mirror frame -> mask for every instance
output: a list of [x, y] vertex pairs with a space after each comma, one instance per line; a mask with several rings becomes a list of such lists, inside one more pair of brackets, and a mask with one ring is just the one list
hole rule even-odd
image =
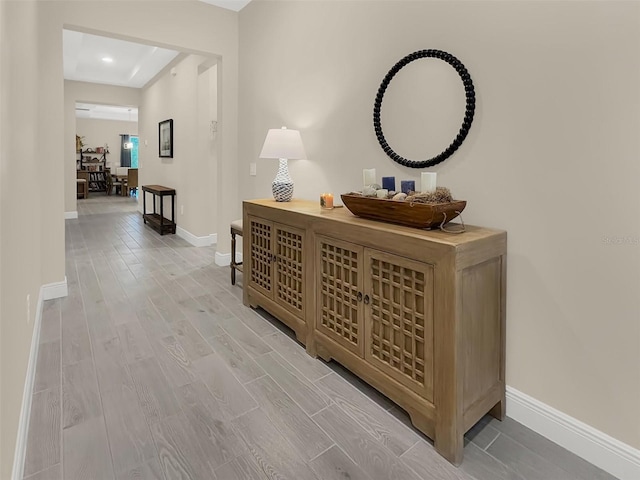
[[[473, 120], [475, 109], [475, 91], [470, 75], [463, 64], [455, 56], [440, 50], [428, 49], [414, 52], [406, 56], [393, 66], [384, 78], [378, 90], [375, 100], [373, 114], [374, 129], [380, 146], [392, 160], [404, 166], [415, 168], [423, 168], [433, 166], [442, 162], [452, 155], [462, 144], [468, 133]], [[464, 85], [466, 100], [466, 106], [465, 113], [461, 128], [452, 143], [441, 153], [432, 158], [425, 160], [409, 160], [396, 153], [386, 141], [381, 124], [381, 110], [383, 98], [386, 90], [393, 77], [406, 65], [421, 58], [436, 58], [444, 61], [451, 65], [458, 73]]]

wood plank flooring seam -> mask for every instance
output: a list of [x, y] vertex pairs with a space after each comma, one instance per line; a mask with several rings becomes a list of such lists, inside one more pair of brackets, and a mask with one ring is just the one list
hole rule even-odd
[[335, 446], [339, 448], [339, 447], [335, 442], [324, 450], [314, 456], [306, 461], [306, 463], [310, 463], [328, 451]]
[[233, 417], [231, 417], [229, 418], [229, 422], [231, 422], [242, 416], [253, 412], [256, 410], [260, 409], [260, 408], [259, 404], [257, 407], [252, 408], [249, 410]]
[[316, 384], [315, 383], [320, 381], [326, 377], [333, 374], [335, 372], [330, 372], [325, 375], [322, 376], [317, 379], [312, 381], [312, 383]]
[[266, 372], [263, 376], [262, 374], [261, 376], [251, 380], [245, 382], [241, 382], [243, 386], [246, 386], [251, 384], [269, 375]]
[[[300, 402], [296, 400], [293, 396], [288, 393], [286, 388], [278, 382], [276, 378], [272, 375], [267, 372], [267, 376], [269, 376], [274, 382], [292, 401], [298, 407], [309, 416], [309, 415], [300, 403]], [[323, 409], [327, 407], [334, 403], [332, 399], [325, 395], [323, 401], [328, 401], [326, 406], [321, 408]], [[299, 372], [298, 372], [302, 378], [310, 384], [316, 386], [311, 382], [310, 382]], [[300, 383], [304, 383], [300, 379], [296, 377], [296, 378]], [[270, 352], [264, 355], [272, 355], [273, 352]], [[324, 394], [318, 388], [318, 390], [322, 396]], [[286, 359], [283, 359], [287, 364]], [[318, 412], [313, 412], [316, 413]]]
[[487, 451], [491, 446], [498, 438], [501, 434], [502, 436], [502, 432], [499, 432], [497, 436], [487, 445], [482, 449], [485, 451]]
[[[358, 462], [348, 454], [348, 453], [330, 434], [330, 433], [325, 430], [314, 418], [316, 416], [320, 416], [323, 412], [327, 410], [331, 407], [336, 406], [333, 402], [332, 404], [328, 405], [314, 414], [309, 416], [325, 435], [334, 442], [347, 457], [356, 465], [358, 465]], [[313, 459], [309, 461], [310, 463]], [[331, 448], [330, 446], [328, 450]]]

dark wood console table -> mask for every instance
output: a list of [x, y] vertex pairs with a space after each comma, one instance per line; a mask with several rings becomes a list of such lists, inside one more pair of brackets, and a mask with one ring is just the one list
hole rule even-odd
[[[149, 223], [150, 226], [162, 235], [169, 233], [176, 234], [175, 211], [175, 189], [170, 188], [158, 185], [145, 185], [141, 187], [143, 192], [143, 214], [144, 224]], [[171, 196], [171, 220], [164, 217], [163, 200], [163, 196]], [[147, 213], [146, 206], [146, 192], [153, 194], [153, 213]], [[156, 196], [160, 196], [160, 214], [156, 213]]]

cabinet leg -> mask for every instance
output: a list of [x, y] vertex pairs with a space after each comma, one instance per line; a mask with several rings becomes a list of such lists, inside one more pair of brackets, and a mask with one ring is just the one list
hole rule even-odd
[[433, 420], [424, 415], [421, 411], [410, 407], [404, 407], [409, 416], [411, 420], [412, 425], [423, 433], [430, 438], [433, 439], [435, 433]]
[[489, 412], [490, 415], [497, 419], [501, 421], [504, 420], [506, 413], [506, 400], [503, 396], [503, 399], [496, 404]]
[[317, 343], [316, 347], [316, 351], [317, 355], [318, 356], [326, 362], [330, 362], [332, 358], [331, 354], [321, 345]]
[[444, 435], [436, 433], [436, 437], [434, 443], [435, 450], [455, 466], [459, 466], [462, 462], [463, 458], [464, 438], [463, 434], [458, 434], [451, 436], [448, 438]]
[[258, 308], [258, 304], [249, 291], [249, 289], [244, 289], [243, 300], [243, 304], [248, 307], [254, 309], [254, 310]]
[[298, 342], [306, 346], [307, 338], [307, 337], [306, 333], [300, 333], [299, 331], [295, 330], [294, 331], [295, 335]]
[[437, 452], [439, 453], [455, 466], [461, 465], [463, 459], [464, 439], [463, 417], [461, 408], [455, 408], [456, 402], [453, 401], [453, 397], [450, 405], [443, 404], [439, 406], [435, 421], [435, 429], [434, 446]]
[[314, 345], [308, 343], [306, 346], [306, 350], [307, 354], [313, 358], [318, 358], [318, 354], [317, 349]]
[[307, 354], [316, 359], [318, 355], [317, 350], [315, 338], [313, 334], [309, 333], [307, 336], [306, 346], [306, 350]]

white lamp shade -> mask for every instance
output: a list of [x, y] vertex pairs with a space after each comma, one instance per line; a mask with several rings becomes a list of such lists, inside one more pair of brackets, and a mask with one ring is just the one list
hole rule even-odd
[[289, 130], [284, 127], [281, 129], [269, 129], [259, 158], [274, 158], [297, 159], [306, 159], [306, 155], [299, 131], [295, 130]]

